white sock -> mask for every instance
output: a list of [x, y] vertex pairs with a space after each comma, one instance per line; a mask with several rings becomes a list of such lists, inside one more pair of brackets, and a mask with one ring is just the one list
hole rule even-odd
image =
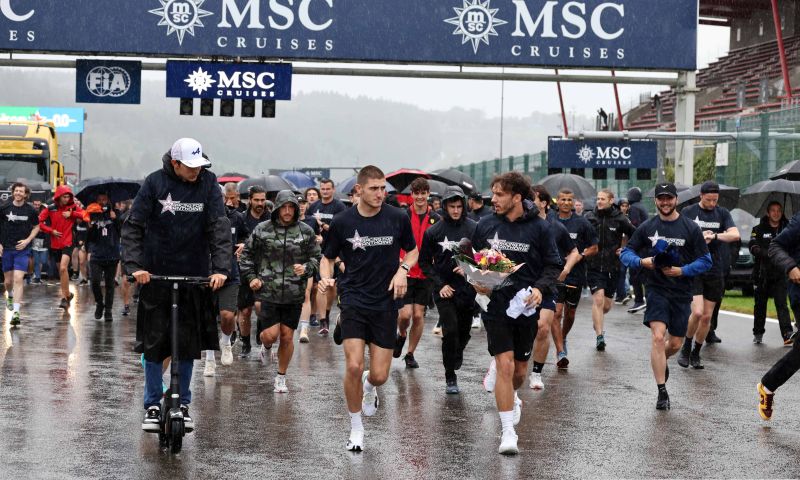
[[361, 411], [354, 413], [349, 413], [351, 422], [351, 431], [364, 431], [362, 420], [362, 415]]
[[367, 393], [371, 393], [374, 389], [375, 387], [369, 382], [368, 378], [364, 380], [363, 390]]
[[13, 310], [18, 313], [20, 309], [20, 303], [13, 303]]
[[309, 321], [307, 320], [301, 320], [300, 323], [300, 329], [302, 330], [304, 327], [307, 328], [309, 327]]
[[225, 345], [230, 345], [231, 341], [231, 335], [227, 335], [223, 333], [221, 335], [221, 339], [222, 339]]
[[513, 426], [514, 418], [514, 414], [513, 410], [511, 411], [499, 412], [500, 421], [501, 419], [502, 430], [504, 433], [508, 431], [514, 432], [514, 424]]
[[215, 361], [215, 355], [213, 350], [207, 350], [206, 353], [206, 360], [209, 361]]
[[764, 391], [768, 394], [772, 394], [773, 392], [768, 389], [767, 387], [762, 384], [762, 387]]

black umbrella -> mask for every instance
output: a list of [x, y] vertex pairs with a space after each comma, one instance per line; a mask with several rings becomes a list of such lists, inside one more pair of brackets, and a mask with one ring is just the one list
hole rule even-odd
[[431, 176], [424, 171], [412, 169], [402, 169], [386, 174], [386, 180], [399, 191], [406, 189], [416, 178], [421, 177], [428, 178]]
[[[729, 210], [736, 208], [740, 195], [740, 190], [735, 187], [719, 184], [720, 189], [718, 205]], [[699, 202], [701, 185], [699, 184], [678, 193], [678, 204], [677, 209], [679, 211], [688, 206]]]
[[81, 181], [75, 197], [85, 205], [95, 202], [98, 194], [103, 193], [108, 194], [110, 202], [113, 203], [134, 199], [141, 186], [138, 181], [134, 180], [111, 177], [96, 177]]
[[263, 187], [267, 193], [275, 193], [284, 190], [295, 190], [294, 186], [286, 180], [276, 175], [268, 175], [266, 176], [260, 176], [246, 179], [240, 182], [238, 186], [239, 192], [242, 198], [245, 199], [249, 198], [249, 187], [257, 185]]
[[476, 189], [476, 183], [470, 176], [465, 173], [455, 169], [444, 169], [435, 171], [431, 174], [431, 178], [437, 180], [441, 181], [448, 185], [453, 185], [461, 187], [465, 194], [469, 195], [472, 191]]
[[562, 173], [546, 176], [538, 183], [545, 187], [552, 197], [556, 197], [558, 193], [561, 189], [567, 189], [571, 190], [575, 198], [585, 201], [594, 201], [597, 195], [597, 191], [591, 183], [583, 177], [573, 174]]
[[[428, 182], [430, 186], [430, 195], [433, 196], [443, 197], [446, 189], [448, 185], [445, 183], [437, 180], [433, 180], [429, 179]], [[409, 196], [412, 192], [409, 184], [401, 193]]]
[[[675, 183], [675, 185], [676, 189], [679, 194], [684, 191], [689, 189], [692, 188], [688, 186], [681, 183]], [[648, 190], [648, 192], [644, 195], [649, 198], [654, 198], [655, 196], [655, 185], [652, 189]]]
[[786, 180], [795, 181], [800, 181], [800, 160], [796, 160], [788, 163], [775, 172], [769, 179], [774, 180], [782, 179]]
[[771, 201], [775, 201], [780, 202], [783, 206], [785, 214], [788, 218], [792, 216], [800, 210], [800, 182], [781, 179], [776, 180], [767, 180], [759, 182], [746, 189], [739, 199], [739, 208], [744, 210], [759, 218], [766, 214], [767, 207]]

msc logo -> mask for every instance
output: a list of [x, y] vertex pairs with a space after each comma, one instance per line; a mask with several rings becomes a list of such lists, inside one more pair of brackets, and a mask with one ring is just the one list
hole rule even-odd
[[115, 66], [108, 67], [104, 66], [97, 66], [89, 71], [86, 78], [86, 85], [89, 92], [96, 97], [121, 97], [127, 94], [131, 87], [131, 77], [125, 69]]
[[28, 12], [24, 14], [19, 14], [12, 8], [11, 4], [11, 0], [0, 0], [0, 13], [9, 20], [15, 22], [22, 22], [26, 21], [31, 18], [36, 11], [32, 9]]
[[583, 145], [578, 151], [577, 155], [580, 161], [586, 164], [590, 163], [593, 159], [602, 160], [630, 160], [632, 156], [632, 152], [631, 147], [596, 147], [593, 149], [587, 145]]
[[470, 41], [476, 54], [481, 43], [489, 45], [489, 36], [499, 36], [494, 27], [506, 24], [507, 22], [496, 17], [498, 10], [490, 8], [490, 4], [491, 0], [463, 0], [463, 8], [454, 7], [457, 17], [444, 20], [447, 23], [457, 27], [453, 35], [462, 35], [462, 45]]
[[185, 33], [195, 36], [194, 27], [205, 27], [201, 19], [213, 14], [200, 8], [206, 0], [158, 0], [161, 4], [161, 8], [149, 10], [149, 13], [159, 16], [161, 19], [158, 25], [167, 27], [167, 35], [176, 34], [180, 45], [182, 45]]

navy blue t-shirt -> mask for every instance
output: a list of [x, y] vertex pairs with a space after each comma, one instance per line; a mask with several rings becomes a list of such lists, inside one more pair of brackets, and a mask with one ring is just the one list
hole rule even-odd
[[[558, 220], [565, 226], [578, 251], [582, 253], [586, 249], [599, 243], [596, 231], [587, 219], [573, 213], [569, 218], [564, 219], [557, 215]], [[565, 280], [566, 284], [582, 287], [586, 282], [586, 264], [582, 259], [573, 269]]]
[[388, 290], [390, 284], [400, 265], [400, 250], [411, 251], [417, 248], [408, 216], [403, 210], [384, 204], [379, 213], [372, 217], [363, 217], [356, 208], [347, 209], [333, 218], [323, 250], [324, 255], [329, 259], [341, 258], [346, 267], [344, 273], [338, 276], [337, 285], [341, 304], [379, 311], [395, 311], [399, 305], [393, 298], [393, 292]]
[[565, 227], [552, 215], [547, 217], [547, 219], [550, 224], [550, 230], [557, 247], [561, 262], [561, 268], [565, 265], [567, 257], [570, 253], [575, 248], [575, 244], [571, 238], [569, 233]]
[[[12, 201], [0, 206], [0, 236], [3, 248], [9, 250], [14, 250], [18, 241], [26, 239], [34, 228], [39, 225], [39, 218], [35, 208], [30, 203], [25, 203], [21, 206], [14, 205]], [[27, 247], [30, 248], [33, 242]]]
[[[708, 249], [700, 229], [694, 222], [684, 215], [680, 215], [677, 220], [669, 222], [663, 220], [658, 216], [653, 217], [646, 221], [638, 227], [627, 244], [626, 248], [632, 250], [641, 258], [646, 258], [652, 256], [653, 248], [658, 240], [662, 239], [678, 247], [680, 266], [684, 266], [709, 253]], [[660, 290], [676, 300], [691, 301], [693, 278], [688, 276], [670, 277], [665, 276], [659, 269], [651, 270], [643, 268], [645, 287]]]
[[[720, 234], [735, 226], [732, 217], [727, 209], [718, 206], [711, 210], [702, 209], [699, 204], [694, 204], [682, 210], [681, 214], [694, 222], [703, 231], [709, 230], [715, 233]], [[729, 255], [729, 249], [724, 246], [720, 240], [713, 240], [707, 245], [712, 257], [712, 268], [705, 274], [718, 276], [723, 275], [724, 266], [729, 262], [721, 256], [725, 255]]]
[[[306, 213], [306, 218], [313, 220], [317, 218], [323, 223], [330, 225], [334, 217], [338, 214], [348, 209], [344, 203], [334, 198], [330, 203], [326, 204], [319, 200], [310, 205]], [[329, 233], [324, 230], [321, 231], [323, 239], [323, 249]]]

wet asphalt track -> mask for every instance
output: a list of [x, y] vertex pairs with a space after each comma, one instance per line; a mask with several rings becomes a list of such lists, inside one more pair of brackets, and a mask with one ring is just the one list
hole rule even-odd
[[157, 437], [141, 432], [143, 375], [138, 356], [131, 352], [135, 329], [134, 317], [120, 317], [118, 300], [113, 324], [94, 320], [90, 289], [75, 286], [76, 299], [68, 315], [57, 309], [57, 287], [28, 287], [21, 328], [10, 330], [6, 311], [0, 340], [0, 478], [394, 478], [781, 477], [800, 477], [797, 457], [800, 452], [800, 377], [789, 382], [776, 397], [776, 415], [768, 427], [757, 417], [755, 386], [763, 372], [787, 350], [780, 343], [777, 325], [768, 322], [765, 345], [752, 345], [749, 320], [725, 316], [718, 331], [724, 343], [704, 349], [705, 371], [683, 370], [671, 359], [671, 412], [655, 411], [656, 391], [649, 364], [649, 330], [641, 326], [641, 319], [615, 306], [607, 320], [607, 352], [596, 353], [586, 298], [570, 338], [570, 371], [555, 371], [552, 354], [544, 373], [546, 388], [541, 394], [524, 387], [520, 392], [525, 404], [518, 431], [521, 454], [515, 457], [498, 456], [499, 426], [493, 396], [484, 392], [480, 383], [489, 360], [483, 330], [474, 331], [459, 378], [462, 394], [446, 397], [439, 339], [428, 333], [436, 314], [431, 311], [417, 358], [422, 368], [410, 372], [396, 359], [387, 384], [379, 389], [381, 407], [376, 417], [365, 418], [365, 453], [355, 454], [344, 451], [349, 425], [341, 385], [344, 353], [327, 338], [313, 337], [310, 345], [298, 345], [288, 376], [289, 395], [272, 393], [275, 363], [262, 367], [256, 352], [226, 368], [217, 361], [217, 378], [202, 377], [203, 361], [196, 362], [192, 409], [197, 431], [185, 438], [183, 452], [175, 456], [159, 450]]

